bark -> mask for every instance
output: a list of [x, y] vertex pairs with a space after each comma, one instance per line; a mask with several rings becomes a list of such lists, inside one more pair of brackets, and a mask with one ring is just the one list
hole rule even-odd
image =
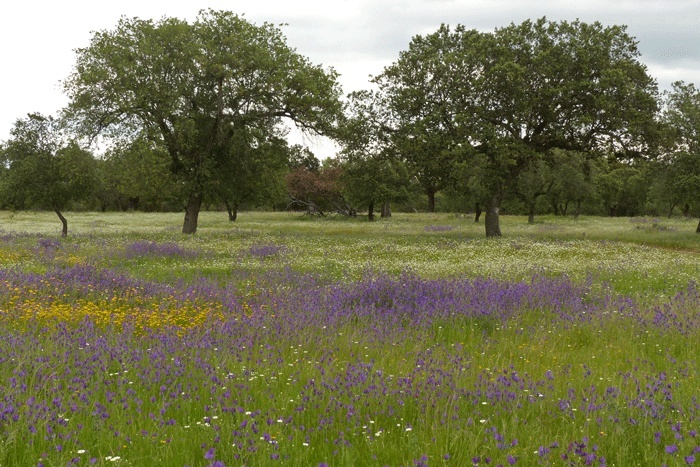
[[683, 214], [685, 218], [689, 218], [690, 216], [690, 205], [687, 203], [686, 203], [683, 208]]
[[482, 211], [481, 207], [479, 203], [476, 203], [475, 208], [475, 213], [474, 222], [477, 223], [479, 222], [482, 212]]
[[233, 222], [236, 221], [237, 217], [238, 206], [238, 202], [234, 201], [233, 203], [229, 203], [229, 200], [224, 200], [227, 210], [229, 221]]
[[532, 205], [529, 209], [528, 214], [528, 224], [534, 224], [535, 222], [534, 218], [535, 214], [534, 206], [533, 208]]
[[427, 191], [428, 200], [428, 204], [427, 208], [428, 212], [435, 212], [435, 192], [433, 191], [429, 191], [428, 193]]
[[202, 203], [202, 195], [194, 193], [190, 195], [186, 208], [182, 232], [184, 234], [193, 234], [197, 231], [198, 217]]
[[392, 216], [390, 204], [389, 202], [386, 202], [382, 204], [381, 215], [382, 218], [389, 218]]
[[369, 203], [368, 210], [368, 219], [369, 221], [373, 221], [375, 220], [374, 211], [374, 203], [373, 201]]
[[67, 237], [68, 229], [68, 225], [67, 220], [58, 209], [55, 209], [55, 212], [61, 221], [62, 223], [62, 237]]
[[485, 229], [487, 237], [500, 237], [501, 233], [499, 219], [500, 197], [495, 194], [489, 202], [485, 215]]
[[696, 230], [696, 234], [700, 234], [700, 222], [699, 222], [697, 227]]
[[128, 210], [131, 211], [137, 211], [140, 203], [140, 198], [138, 197], [130, 197], [128, 200]]

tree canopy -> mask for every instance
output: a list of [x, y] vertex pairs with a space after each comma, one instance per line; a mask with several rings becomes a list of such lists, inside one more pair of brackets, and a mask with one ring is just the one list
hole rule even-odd
[[62, 236], [68, 236], [68, 223], [62, 212], [71, 201], [86, 198], [96, 186], [95, 161], [92, 154], [82, 149], [74, 142], [66, 138], [57, 119], [39, 114], [29, 114], [27, 118], [17, 120], [11, 132], [11, 138], [0, 147], [0, 158], [6, 170], [0, 180], [0, 199], [13, 208], [36, 208], [53, 210], [62, 222]]
[[396, 149], [414, 170], [429, 196], [443, 186], [456, 162], [464, 160], [478, 168], [473, 174], [489, 195], [486, 218], [486, 235], [499, 236], [498, 211], [502, 200], [521, 176], [549, 151], [556, 149], [585, 152], [591, 156], [617, 155], [629, 158], [648, 152], [655, 136], [658, 95], [656, 83], [638, 59], [637, 43], [622, 26], [605, 27], [599, 23], [555, 22], [542, 18], [497, 29], [491, 33], [443, 25], [433, 34], [415, 37], [399, 59], [375, 79], [381, 98], [390, 110], [385, 124], [391, 131]]
[[181, 181], [187, 193], [187, 204], [182, 233], [196, 232], [198, 214], [204, 197], [221, 181], [214, 175], [227, 161], [243, 139], [237, 133], [247, 133], [256, 128], [266, 131], [288, 119], [304, 131], [331, 133], [341, 109], [335, 72], [312, 64], [288, 45], [280, 30], [271, 24], [256, 25], [228, 11], [201, 11], [194, 23], [167, 17], [158, 21], [122, 18], [114, 30], [95, 32], [89, 46], [78, 50], [74, 71], [63, 84], [71, 101], [66, 114], [76, 130], [90, 137], [101, 133], [117, 139], [143, 133], [166, 149], [171, 159], [170, 169]]

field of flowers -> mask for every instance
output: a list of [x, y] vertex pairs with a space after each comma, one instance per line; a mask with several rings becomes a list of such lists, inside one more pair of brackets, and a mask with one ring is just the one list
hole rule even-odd
[[545, 219], [534, 226], [505, 216], [502, 239], [484, 239], [482, 228], [468, 219], [445, 215], [403, 215], [373, 223], [357, 220], [309, 220], [294, 214], [244, 213], [232, 224], [223, 213], [203, 213], [196, 236], [178, 235], [180, 214], [69, 214], [71, 235], [63, 240], [51, 213], [0, 214], [0, 467], [85, 465], [238, 466], [614, 465], [623, 466], [700, 465], [700, 347], [700, 289], [700, 240], [685, 220]]

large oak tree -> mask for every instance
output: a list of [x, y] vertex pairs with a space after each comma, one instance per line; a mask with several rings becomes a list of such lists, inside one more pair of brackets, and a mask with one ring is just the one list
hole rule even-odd
[[552, 22], [542, 18], [484, 33], [459, 26], [453, 29], [443, 24], [434, 34], [415, 37], [405, 52], [375, 80], [391, 112], [386, 125], [392, 128], [397, 149], [416, 171], [428, 194], [438, 189], [455, 162], [461, 160], [475, 167], [472, 185], [478, 185], [489, 193], [485, 220], [486, 236], [501, 236], [498, 215], [501, 202], [523, 172], [554, 149], [583, 152], [592, 157], [618, 155], [627, 158], [646, 154], [655, 135], [658, 95], [656, 83], [639, 60], [637, 44], [622, 26], [605, 27], [599, 23]]
[[79, 130], [89, 135], [105, 134], [116, 138], [132, 133], [148, 135], [167, 150], [171, 160], [170, 168], [185, 187], [187, 195], [183, 233], [195, 233], [203, 198], [222, 182], [217, 174], [243, 138], [236, 137], [238, 132], [249, 132], [251, 128], [268, 128], [277, 126], [286, 119], [305, 131], [330, 133], [341, 108], [336, 73], [313, 64], [289, 46], [278, 28], [270, 24], [255, 25], [229, 11], [202, 11], [193, 23], [167, 17], [158, 21], [122, 18], [114, 30], [95, 32], [88, 47], [77, 50], [75, 70], [63, 84], [71, 102], [66, 114]]

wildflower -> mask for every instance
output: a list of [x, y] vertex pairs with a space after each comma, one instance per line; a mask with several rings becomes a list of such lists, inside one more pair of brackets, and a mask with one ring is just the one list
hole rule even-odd
[[677, 446], [674, 444], [672, 445], [667, 445], [665, 448], [665, 452], [669, 454], [673, 454], [677, 452], [678, 450]]

